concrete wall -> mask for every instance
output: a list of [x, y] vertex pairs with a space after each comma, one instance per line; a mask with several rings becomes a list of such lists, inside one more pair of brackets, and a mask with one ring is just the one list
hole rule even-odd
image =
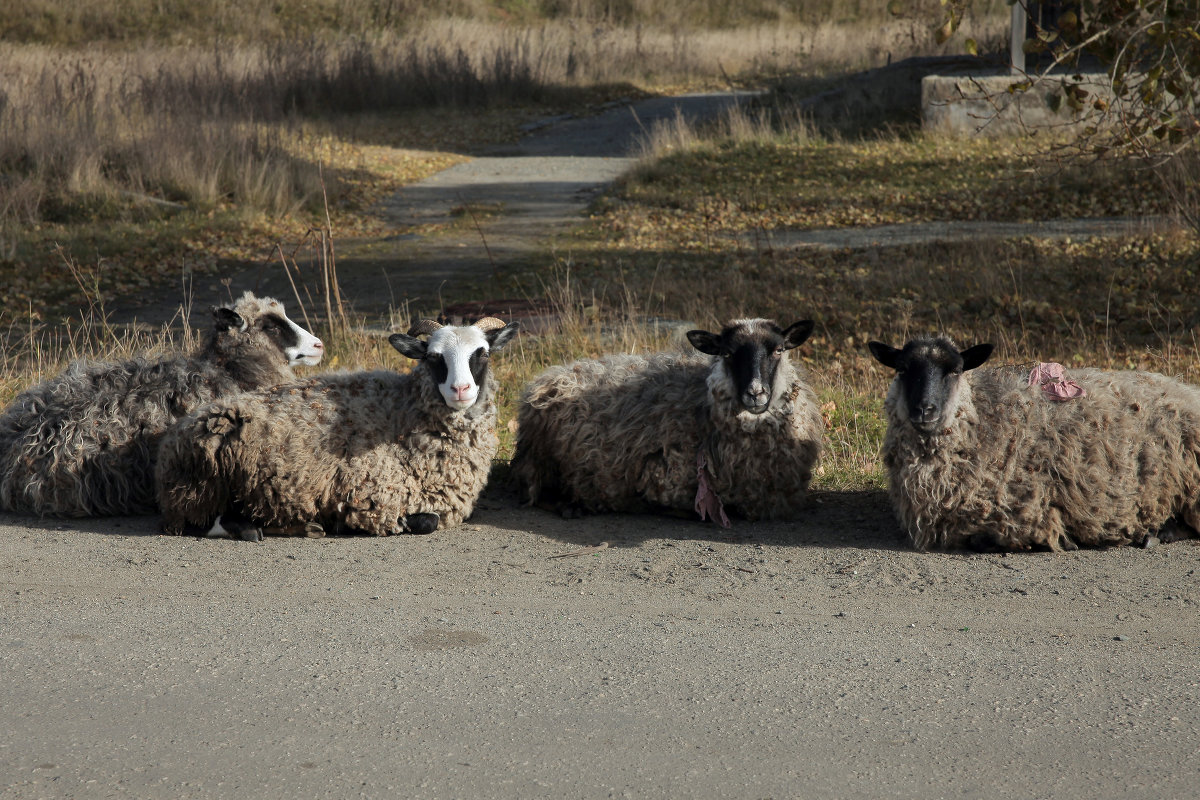
[[1009, 87], [1022, 79], [1018, 76], [1006, 73], [986, 75], [928, 75], [921, 80], [921, 116], [924, 129], [955, 135], [1010, 135], [1029, 129], [1068, 129], [1093, 124], [1086, 113], [1097, 96], [1111, 98], [1107, 76], [1102, 74], [1085, 74], [1083, 88], [1089, 93], [1083, 103], [1085, 113], [1075, 110], [1062, 96], [1063, 79], [1057, 76], [1045, 80], [1026, 92], [1008, 93]]

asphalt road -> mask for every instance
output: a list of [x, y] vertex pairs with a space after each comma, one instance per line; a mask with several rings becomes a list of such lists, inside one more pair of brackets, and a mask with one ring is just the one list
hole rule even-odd
[[[731, 531], [688, 520], [608, 515], [568, 522], [491, 495], [468, 526], [428, 537], [271, 539], [261, 544], [157, 536], [152, 518], [51, 522], [0, 515], [0, 666], [0, 794], [7, 798], [66, 797], [206, 798], [229, 797], [647, 797], [1194, 798], [1200, 751], [1199, 545], [1185, 542], [1159, 548], [1013, 556], [915, 553], [900, 541], [881, 492], [855, 496], [826, 495], [796, 524], [739, 524]], [[595, 553], [555, 558], [603, 541], [612, 546]]]

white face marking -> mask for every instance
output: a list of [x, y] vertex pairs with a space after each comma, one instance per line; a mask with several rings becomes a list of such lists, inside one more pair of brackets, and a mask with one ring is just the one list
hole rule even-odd
[[285, 315], [281, 315], [284, 321], [292, 329], [298, 340], [296, 345], [285, 348], [284, 353], [288, 357], [289, 365], [298, 365], [315, 366], [322, 360], [324, 353], [324, 346], [321, 340], [296, 324]]
[[442, 356], [447, 369], [446, 379], [437, 387], [448, 407], [460, 411], [471, 407], [477, 401], [479, 390], [470, 369], [470, 358], [479, 348], [490, 349], [483, 333], [473, 326], [452, 327], [448, 326], [435, 331], [429, 340], [428, 352]]
[[214, 524], [213, 528], [208, 531], [206, 535], [207, 538], [231, 538], [231, 534], [221, 525], [219, 517], [218, 519]]

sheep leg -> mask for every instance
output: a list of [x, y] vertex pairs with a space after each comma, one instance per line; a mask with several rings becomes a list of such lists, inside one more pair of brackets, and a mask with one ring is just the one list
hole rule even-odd
[[967, 540], [967, 545], [973, 550], [980, 553], [988, 553], [1001, 552], [1005, 550], [997, 540], [994, 534], [988, 533], [978, 532], [971, 535]]
[[1159, 543], [1166, 544], [1191, 538], [1196, 534], [1195, 529], [1191, 526], [1190, 521], [1185, 518], [1181, 519], [1177, 517], [1169, 520], [1160, 528], [1156, 535]]
[[324, 527], [320, 522], [308, 522], [284, 526], [265, 526], [260, 529], [263, 535], [296, 537], [301, 536], [308, 538], [322, 538], [326, 535]]
[[209, 535], [212, 536], [218, 528], [224, 533], [241, 540], [261, 543], [263, 539], [262, 529], [236, 511], [226, 511], [220, 518]]
[[433, 533], [437, 528], [440, 522], [440, 516], [435, 513], [417, 513], [403, 516], [399, 520], [400, 532], [415, 535], [427, 535]]

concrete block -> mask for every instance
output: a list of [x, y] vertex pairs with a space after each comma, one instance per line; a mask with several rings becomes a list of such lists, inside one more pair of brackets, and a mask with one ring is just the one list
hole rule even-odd
[[1095, 112], [1089, 113], [1091, 105], [1098, 96], [1110, 101], [1112, 97], [1107, 75], [1100, 73], [1085, 73], [1082, 87], [1087, 93], [1082, 110], [1075, 109], [1065, 98], [1063, 88], [1068, 82], [1065, 77], [1053, 76], [1038, 83], [1028, 91], [1008, 93], [1009, 87], [1022, 80], [1020, 76], [1007, 74], [927, 75], [921, 81], [921, 118], [924, 129], [954, 135], [1013, 135], [1029, 129], [1070, 130], [1095, 123]]

